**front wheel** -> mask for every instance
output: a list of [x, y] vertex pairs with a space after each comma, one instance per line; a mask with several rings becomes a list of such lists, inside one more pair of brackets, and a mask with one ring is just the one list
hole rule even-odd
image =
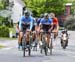
[[23, 37], [22, 42], [22, 47], [23, 53], [23, 57], [25, 57], [25, 48], [26, 44], [25, 41], [25, 37]]
[[41, 44], [40, 48], [40, 52], [42, 55], [42, 49], [43, 49]]
[[52, 44], [52, 39], [51, 37], [50, 44], [50, 55], [52, 55], [52, 47], [53, 49]]
[[23, 49], [23, 57], [25, 57], [25, 49]]
[[63, 41], [63, 49], [66, 49], [66, 41]]
[[45, 47], [44, 49], [45, 53], [46, 57], [47, 55], [47, 51], [49, 50]]
[[28, 51], [29, 49], [29, 57], [31, 54], [31, 49], [29, 47]]

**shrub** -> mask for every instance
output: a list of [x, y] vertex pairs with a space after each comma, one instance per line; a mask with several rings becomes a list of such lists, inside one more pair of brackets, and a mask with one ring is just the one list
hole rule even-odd
[[75, 24], [74, 22], [71, 29], [74, 30], [75, 30]]
[[9, 28], [4, 26], [0, 26], [0, 37], [9, 37]]
[[65, 20], [64, 24], [65, 28], [66, 28], [70, 30], [75, 30], [75, 20], [74, 16], [68, 16]]
[[0, 16], [0, 26], [4, 25], [8, 27], [13, 27], [13, 21], [11, 19], [9, 22], [8, 17], [6, 18]]

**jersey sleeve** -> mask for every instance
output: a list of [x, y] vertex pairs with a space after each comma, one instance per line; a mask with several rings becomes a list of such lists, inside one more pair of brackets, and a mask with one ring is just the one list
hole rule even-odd
[[50, 18], [50, 23], [53, 24], [53, 20], [51, 19]]
[[30, 30], [32, 30], [33, 24], [33, 18], [30, 18], [31, 22], [30, 20]]
[[39, 24], [40, 26], [43, 22], [43, 19], [41, 19]]
[[19, 29], [23, 28], [21, 26], [23, 18], [22, 16], [19, 21]]
[[58, 25], [58, 19], [56, 17], [56, 21]]

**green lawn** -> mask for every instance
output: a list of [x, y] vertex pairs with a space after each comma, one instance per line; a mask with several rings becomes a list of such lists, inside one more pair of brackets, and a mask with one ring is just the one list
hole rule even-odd
[[16, 40], [18, 38], [12, 38], [4, 37], [0, 37], [0, 40]]
[[6, 46], [0, 45], [0, 48], [4, 48]]
[[12, 31], [13, 34], [17, 33], [16, 32], [15, 28], [9, 28], [9, 31]]
[[[17, 38], [13, 38], [5, 37], [0, 37], [0, 41], [1, 39], [4, 40], [15, 40]], [[9, 31], [12, 31], [12, 34], [15, 34], [16, 32], [15, 28], [9, 28]]]

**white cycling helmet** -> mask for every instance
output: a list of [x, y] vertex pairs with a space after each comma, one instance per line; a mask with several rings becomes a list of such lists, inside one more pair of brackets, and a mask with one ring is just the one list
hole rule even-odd
[[48, 13], [45, 13], [44, 16], [49, 16]]

